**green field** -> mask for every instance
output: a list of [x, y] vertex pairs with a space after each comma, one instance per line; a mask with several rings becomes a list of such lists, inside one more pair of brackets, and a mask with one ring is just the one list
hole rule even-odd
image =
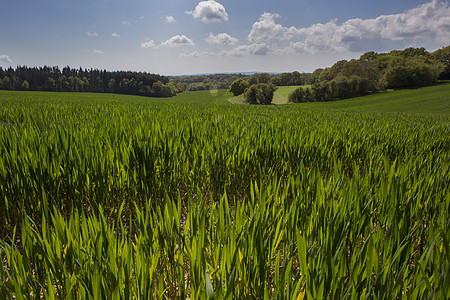
[[[0, 299], [32, 298], [67, 299], [153, 298], [280, 299], [405, 299], [450, 299], [450, 83], [433, 87], [389, 92], [337, 102], [257, 106], [232, 104], [231, 95], [226, 90], [182, 93], [173, 98], [160, 99], [108, 94], [18, 92], [0, 91], [0, 226], [2, 258], [0, 273]], [[290, 88], [279, 88], [278, 95], [286, 95]]]
[[407, 113], [434, 113], [446, 115], [450, 115], [450, 83], [446, 82], [439, 85], [411, 90], [404, 90], [390, 91], [382, 93], [361, 97], [331, 102], [313, 103], [304, 104], [306, 107], [328, 109], [345, 109], [369, 112], [384, 112]]

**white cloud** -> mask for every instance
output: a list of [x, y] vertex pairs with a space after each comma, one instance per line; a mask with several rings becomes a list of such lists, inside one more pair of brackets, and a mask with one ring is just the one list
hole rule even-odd
[[105, 53], [104, 51], [96, 49], [93, 49], [89, 51], [94, 54], [98, 54], [101, 55]]
[[120, 38], [120, 35], [116, 33], [113, 33], [111, 36], [115, 38]]
[[290, 45], [284, 52], [299, 53], [326, 53], [343, 51], [362, 52], [371, 50], [380, 51], [386, 51], [394, 48], [415, 47], [437, 47], [447, 43], [450, 39], [450, 9], [447, 1], [433, 0], [400, 14], [382, 15], [374, 19], [350, 19], [339, 25], [335, 19], [324, 24], [318, 23], [304, 28], [286, 27], [275, 23], [276, 14], [265, 13], [261, 16], [260, 21], [255, 23], [248, 37], [250, 41], [256, 42], [287, 39], [291, 41]]
[[194, 11], [186, 11], [187, 14], [191, 14], [195, 19], [201, 19], [205, 23], [219, 22], [228, 20], [228, 15], [223, 5], [219, 3], [214, 0], [210, 0], [204, 1], [199, 2]]
[[7, 55], [3, 54], [4, 55], [0, 55], [0, 61], [7, 63], [11, 63], [13, 62], [11, 58]]
[[165, 19], [165, 21], [168, 23], [175, 23], [177, 22], [175, 18], [172, 16], [167, 16], [166, 14]]
[[277, 18], [280, 16], [277, 14], [266, 13], [261, 16], [259, 21], [254, 23], [251, 31], [248, 37], [249, 41], [254, 42], [258, 42], [269, 41], [276, 38], [278, 36], [284, 31], [284, 26], [275, 23], [275, 18]]
[[235, 45], [238, 41], [239, 40], [235, 38], [226, 33], [222, 33], [215, 35], [212, 33], [210, 33], [208, 38], [206, 40], [209, 44], [224, 45]]
[[188, 46], [194, 46], [195, 44], [193, 41], [184, 35], [177, 35], [175, 36], [174, 36], [162, 43], [161, 42], [161, 46], [166, 47], [175, 48], [173, 47]]
[[98, 33], [96, 32], [86, 31], [88, 32], [85, 32], [86, 35], [90, 37], [98, 37]]
[[129, 25], [130, 23], [127, 21], [125, 20], [121, 22], [123, 23], [121, 24], [125, 25]]
[[220, 56], [238, 56], [259, 55], [266, 55], [269, 53], [270, 49], [265, 43], [253, 43], [255, 44], [247, 45], [242, 45], [230, 50], [224, 50], [219, 53]]
[[152, 49], [157, 48], [157, 47], [154, 41], [152, 40], [144, 42], [141, 43], [141, 48], [150, 48]]

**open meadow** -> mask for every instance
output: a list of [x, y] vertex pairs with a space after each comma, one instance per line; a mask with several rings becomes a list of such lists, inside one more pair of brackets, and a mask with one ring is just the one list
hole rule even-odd
[[[113, 298], [268, 299], [401, 299], [450, 299], [450, 84], [412, 90], [401, 90], [334, 102], [257, 106], [231, 104], [231, 94], [224, 90], [182, 93], [170, 99], [107, 94], [23, 92], [0, 91], [0, 224], [2, 260], [0, 267], [0, 298], [108, 299]], [[279, 95], [290, 93], [282, 88]]]

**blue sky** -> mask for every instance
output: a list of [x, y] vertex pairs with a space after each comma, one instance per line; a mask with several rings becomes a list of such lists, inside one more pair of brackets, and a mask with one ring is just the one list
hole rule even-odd
[[144, 71], [166, 75], [230, 72], [249, 72], [254, 71], [277, 72], [291, 71], [310, 72], [317, 68], [330, 66], [338, 60], [357, 58], [363, 53], [372, 50], [380, 52], [409, 47], [424, 47], [431, 51], [450, 44], [450, 6], [447, 0], [380, 0], [376, 1], [356, 0], [300, 0], [294, 1], [243, 0], [239, 1], [223, 0], [164, 0], [4, 0], [0, 6], [0, 66], [4, 67], [21, 65], [34, 66], [65, 66], [114, 70]]

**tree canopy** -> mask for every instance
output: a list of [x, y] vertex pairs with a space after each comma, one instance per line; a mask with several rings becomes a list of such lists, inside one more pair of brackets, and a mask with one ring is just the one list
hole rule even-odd
[[[105, 70], [91, 69], [73, 69], [67, 66], [61, 70], [59, 67], [35, 67], [19, 66], [14, 69], [11, 67], [5, 70], [0, 67], [0, 88], [7, 90], [57, 91], [62, 92], [81, 92], [116, 93], [159, 97], [173, 95], [173, 91], [169, 92], [170, 86], [168, 86], [169, 78], [164, 76], [142, 72], [119, 71], [111, 72]], [[153, 85], [158, 82], [163, 85], [164, 92], [153, 90]]]
[[349, 61], [344, 60], [336, 62], [331, 68], [321, 69], [317, 69], [311, 76], [311, 80], [312, 86], [307, 88], [301, 87], [289, 95], [288, 100], [292, 102], [325, 101], [349, 98], [367, 94], [386, 89], [413, 88], [432, 85], [437, 83], [438, 79], [449, 75], [448, 71], [450, 67], [450, 45], [437, 51], [432, 54], [426, 51], [425, 48], [409, 48], [402, 50], [394, 50], [388, 53], [367, 52], [358, 59]]
[[252, 104], [258, 104], [267, 105], [272, 103], [274, 92], [276, 91], [277, 87], [274, 85], [270, 83], [258, 83], [260, 84], [255, 84], [250, 86], [245, 93], [245, 98], [247, 103]]
[[444, 70], [441, 74], [440, 78], [443, 79], [450, 79], [450, 44], [449, 46], [439, 49], [432, 53], [433, 57], [444, 65]]
[[246, 81], [240, 78], [234, 81], [229, 88], [229, 90], [234, 96], [238, 96], [244, 93], [249, 86], [249, 83]]

